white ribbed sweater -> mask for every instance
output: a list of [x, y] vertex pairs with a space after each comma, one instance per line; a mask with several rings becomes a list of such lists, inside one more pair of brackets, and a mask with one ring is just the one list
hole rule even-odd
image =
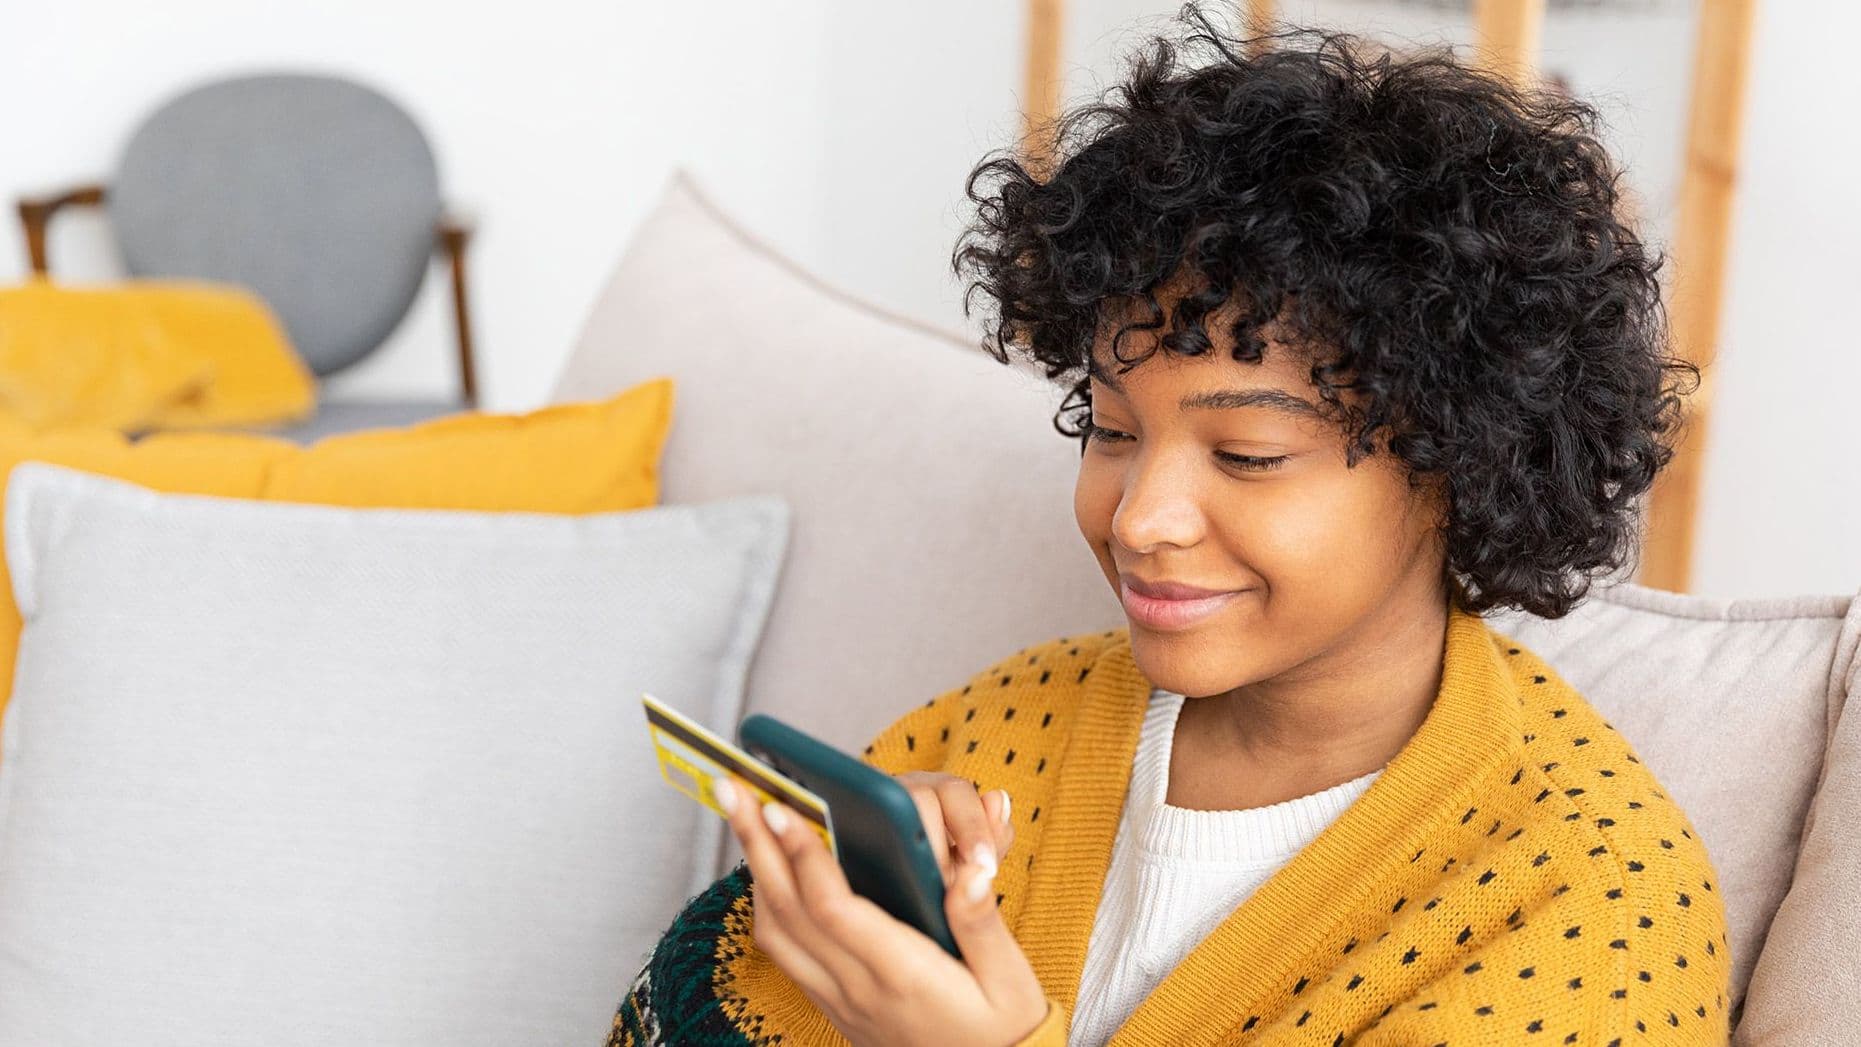
[[1185, 696], [1156, 687], [1151, 694], [1109, 868], [1090, 937], [1078, 999], [1068, 1034], [1068, 1047], [1100, 1047], [1169, 971], [1242, 901], [1316, 837], [1372, 784], [1381, 770], [1315, 793], [1255, 809], [1204, 811], [1166, 805], [1168, 771], [1175, 724]]

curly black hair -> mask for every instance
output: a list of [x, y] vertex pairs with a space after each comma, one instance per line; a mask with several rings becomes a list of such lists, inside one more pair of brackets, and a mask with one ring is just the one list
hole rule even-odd
[[1123, 372], [1139, 363], [1116, 354], [1125, 332], [1164, 326], [1156, 289], [1181, 270], [1203, 278], [1176, 305], [1159, 347], [1189, 357], [1212, 349], [1203, 319], [1233, 298], [1234, 360], [1259, 363], [1266, 345], [1261, 328], [1308, 361], [1326, 413], [1347, 433], [1347, 463], [1376, 452], [1378, 430], [1415, 485], [1431, 474], [1444, 483], [1446, 567], [1473, 612], [1508, 606], [1559, 619], [1587, 595], [1592, 581], [1638, 556], [1641, 496], [1672, 457], [1683, 425], [1681, 377], [1700, 381], [1695, 365], [1671, 356], [1658, 273], [1666, 259], [1642, 243], [1620, 203], [1619, 174], [1596, 134], [1600, 116], [1588, 103], [1461, 64], [1447, 44], [1396, 53], [1344, 32], [1286, 26], [1250, 39], [1222, 29], [1193, 1], [1176, 16], [1190, 27], [1185, 41], [1155, 36], [1132, 56], [1125, 81], [1060, 117], [1049, 130], [1056, 149], [1043, 177], [1009, 150], [993, 151], [969, 173], [964, 190], [975, 208], [950, 261], [965, 287], [965, 316], [979, 290], [994, 309], [982, 347], [1006, 365], [1010, 345], [1073, 386], [1055, 414], [1054, 428], [1085, 446], [1095, 337], [1108, 299], [1136, 305], [1141, 318], [1117, 327], [1111, 349]]

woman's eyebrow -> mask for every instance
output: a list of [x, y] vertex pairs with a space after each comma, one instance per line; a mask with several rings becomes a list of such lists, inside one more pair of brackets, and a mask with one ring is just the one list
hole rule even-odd
[[1183, 410], [1194, 408], [1227, 409], [1257, 406], [1304, 417], [1317, 417], [1321, 413], [1311, 402], [1282, 390], [1270, 388], [1252, 388], [1207, 391], [1185, 395], [1178, 406]]
[[[1185, 395], [1179, 403], [1179, 410], [1202, 409], [1235, 409], [1247, 407], [1261, 407], [1301, 417], [1322, 417], [1319, 409], [1309, 401], [1277, 388], [1249, 388], [1201, 391]], [[1110, 373], [1095, 370], [1091, 375], [1121, 395], [1126, 392]]]

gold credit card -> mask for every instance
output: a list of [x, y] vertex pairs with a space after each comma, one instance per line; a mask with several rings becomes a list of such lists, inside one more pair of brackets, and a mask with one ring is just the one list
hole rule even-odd
[[758, 804], [777, 799], [794, 811], [823, 841], [835, 858], [838, 854], [827, 804], [815, 793], [645, 692], [641, 693], [649, 731], [663, 777], [671, 785], [721, 816], [726, 817], [713, 792], [713, 778], [726, 773], [741, 787], [750, 790]]

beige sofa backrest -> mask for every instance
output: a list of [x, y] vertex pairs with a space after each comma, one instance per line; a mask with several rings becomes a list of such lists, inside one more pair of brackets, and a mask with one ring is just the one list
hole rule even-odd
[[557, 384], [554, 401], [592, 398], [662, 374], [675, 378], [673, 422], [662, 459], [662, 501], [685, 504], [754, 491], [781, 494], [795, 510], [789, 552], [770, 622], [750, 672], [746, 708], [789, 720], [855, 752], [892, 720], [1017, 648], [1071, 632], [1104, 630], [1123, 623], [1122, 609], [1077, 531], [1069, 506], [1079, 451], [1051, 426], [1059, 392], [1026, 370], [1005, 366], [956, 336], [894, 317], [823, 286], [731, 224], [683, 174], [677, 174], [629, 245]]

